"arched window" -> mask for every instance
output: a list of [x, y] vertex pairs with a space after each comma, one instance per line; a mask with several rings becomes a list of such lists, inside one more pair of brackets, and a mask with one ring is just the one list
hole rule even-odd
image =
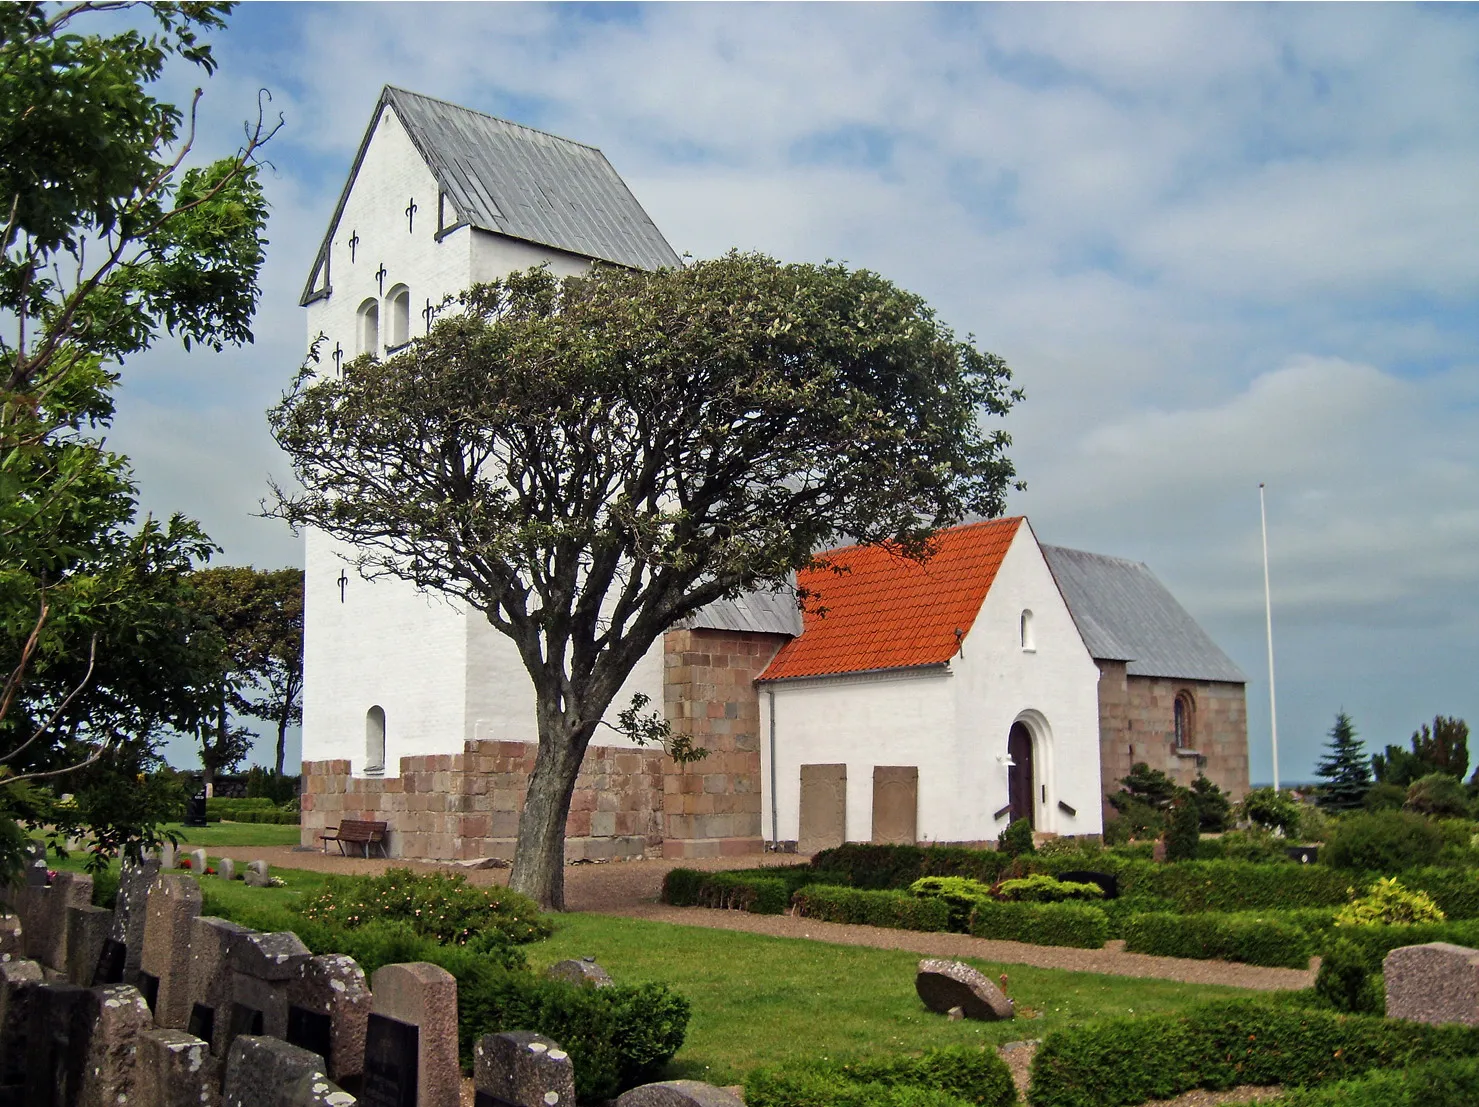
[[1024, 609], [1021, 613], [1019, 621], [1020, 645], [1024, 651], [1035, 651], [1035, 643], [1033, 633], [1033, 614], [1030, 609]]
[[407, 343], [410, 339], [410, 298], [409, 289], [404, 285], [398, 285], [392, 288], [388, 296], [389, 310], [387, 345], [388, 349], [394, 349]]
[[380, 774], [384, 773], [385, 761], [386, 720], [384, 709], [377, 704], [369, 708], [366, 717], [366, 756], [365, 773], [370, 774]]
[[1174, 702], [1174, 728], [1175, 744], [1177, 749], [1194, 749], [1194, 704], [1190, 694], [1183, 692], [1178, 694]]
[[372, 298], [364, 301], [358, 309], [358, 353], [375, 355], [379, 354], [379, 306], [377, 301]]

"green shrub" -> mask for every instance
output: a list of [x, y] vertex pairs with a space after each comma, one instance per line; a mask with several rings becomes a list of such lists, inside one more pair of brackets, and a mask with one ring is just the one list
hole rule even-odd
[[109, 868], [93, 873], [92, 896], [91, 905], [111, 910], [115, 908], [120, 882], [120, 871], [116, 868]]
[[948, 912], [949, 930], [962, 933], [968, 931], [970, 915], [976, 904], [991, 897], [994, 886], [968, 878], [967, 877], [922, 877], [909, 886], [909, 893], [915, 896], [937, 898], [946, 904]]
[[1371, 1071], [1357, 1078], [1317, 1087], [1296, 1089], [1279, 1100], [1280, 1107], [1447, 1107], [1471, 1107], [1475, 1100], [1475, 1088], [1479, 1083], [1479, 1058], [1459, 1059], [1418, 1063], [1397, 1071]]
[[1068, 859], [1074, 863], [1072, 867], [1081, 868], [1091, 868], [1104, 852], [1104, 845], [1099, 836], [1083, 835], [1085, 836], [1061, 836], [1047, 839], [1037, 847], [1038, 857], [1045, 859]]
[[553, 930], [532, 899], [500, 887], [474, 887], [460, 874], [433, 872], [419, 875], [408, 869], [391, 869], [379, 877], [331, 877], [319, 891], [303, 899], [298, 911], [306, 920], [326, 922], [342, 929], [352, 929], [377, 920], [406, 922], [418, 933], [449, 944], [464, 944], [476, 935], [498, 935], [516, 944], [548, 937]]
[[1060, 880], [1044, 872], [1026, 877], [1002, 881], [994, 890], [996, 896], [1007, 901], [1022, 902], [1061, 902], [1069, 900], [1103, 900], [1103, 889], [1097, 884]]
[[1407, 810], [1432, 817], [1467, 816], [1470, 806], [1468, 794], [1458, 779], [1443, 773], [1431, 773], [1415, 781], [1409, 786], [1403, 807]]
[[698, 870], [683, 868], [674, 868], [665, 874], [660, 895], [661, 902], [675, 906], [697, 906], [700, 887], [710, 874]]
[[921, 931], [945, 931], [949, 929], [949, 911], [944, 899], [931, 897], [921, 898], [904, 892], [863, 890], [832, 885], [810, 885], [797, 891], [792, 900], [800, 915], [826, 921]]
[[1354, 927], [1378, 925], [1408, 925], [1416, 923], [1439, 923], [1445, 920], [1444, 914], [1425, 892], [1408, 890], [1395, 878], [1380, 878], [1369, 889], [1365, 896], [1354, 900], [1337, 912], [1333, 923], [1339, 927]]
[[969, 921], [969, 932], [976, 937], [1023, 942], [1040, 945], [1101, 949], [1109, 936], [1108, 918], [1099, 907], [1081, 903], [1015, 903], [984, 900], [976, 904]]
[[848, 843], [819, 853], [810, 862], [818, 872], [825, 872], [855, 888], [873, 890], [904, 889], [922, 876], [963, 876], [994, 884], [1011, 859], [995, 851], [939, 846], [876, 845], [865, 843]]
[[754, 1069], [746, 1078], [744, 1097], [747, 1107], [837, 1107], [841, 1105], [907, 1107], [958, 1107], [962, 1104], [978, 1104], [987, 1107], [1008, 1107], [1017, 1100], [1009, 1070], [993, 1050], [959, 1046], [933, 1049], [917, 1057], [873, 1057], [848, 1062], [820, 1059], [792, 1062], [782, 1067]]
[[265, 798], [274, 805], [280, 805], [297, 800], [300, 792], [301, 777], [278, 773], [274, 770], [254, 765], [247, 773], [246, 792], [248, 798]]
[[1021, 818], [1012, 821], [1003, 829], [998, 838], [998, 852], [1007, 858], [1012, 858], [1035, 852], [1032, 823], [1027, 819]]
[[1121, 929], [1129, 952], [1195, 959], [1215, 959], [1271, 967], [1307, 968], [1312, 951], [1311, 938], [1302, 928], [1281, 920], [1262, 915], [1207, 913], [1189, 915], [1150, 913], [1130, 916], [1122, 920]]
[[1224, 912], [1257, 911], [1342, 905], [1348, 900], [1349, 876], [1318, 865], [1275, 865], [1233, 861], [1216, 862], [1184, 862], [1153, 867], [1146, 879], [1137, 883], [1133, 891], [1172, 899], [1183, 912], [1220, 911]]
[[1239, 816], [1269, 830], [1279, 830], [1287, 836], [1296, 832], [1301, 816], [1299, 802], [1285, 792], [1277, 791], [1269, 786], [1247, 792], [1238, 808]]
[[1230, 860], [1263, 863], [1293, 863], [1287, 853], [1289, 842], [1260, 827], [1252, 826], [1246, 830], [1229, 831], [1216, 838], [1204, 838], [1199, 841], [1196, 860]]
[[1364, 963], [1370, 972], [1381, 972], [1386, 954], [1399, 947], [1437, 942], [1445, 942], [1468, 947], [1479, 947], [1479, 920], [1465, 920], [1454, 922], [1389, 926], [1346, 927], [1330, 931], [1322, 936], [1320, 951], [1322, 958], [1340, 941], [1348, 942], [1360, 951]]
[[1230, 821], [1232, 806], [1227, 794], [1214, 782], [1200, 772], [1190, 787], [1199, 813], [1200, 831], [1217, 834], [1226, 830]]
[[1390, 875], [1410, 868], [1432, 864], [1443, 846], [1443, 835], [1437, 825], [1420, 815], [1403, 811], [1382, 811], [1373, 813], [1352, 814], [1338, 820], [1320, 853], [1320, 862], [1335, 868], [1366, 871]]
[[1401, 809], [1406, 800], [1407, 788], [1393, 783], [1375, 783], [1366, 793], [1363, 799], [1363, 807], [1369, 812]]
[[784, 879], [742, 872], [716, 872], [709, 875], [699, 888], [697, 902], [699, 906], [739, 910], [760, 914], [783, 914], [790, 903], [791, 891]]
[[1385, 1009], [1384, 989], [1381, 976], [1371, 970], [1361, 949], [1348, 939], [1340, 938], [1328, 947], [1323, 954], [1315, 985], [1316, 994], [1335, 1010], [1348, 1012], [1382, 1015]]
[[1406, 871], [1400, 876], [1404, 885], [1427, 893], [1449, 920], [1479, 918], [1479, 869], [1431, 866]]
[[1196, 860], [1199, 841], [1201, 818], [1195, 798], [1189, 791], [1182, 789], [1170, 805], [1166, 835], [1167, 861]]
[[1322, 1011], [1268, 999], [1249, 999], [1203, 1004], [1172, 1015], [1145, 1015], [1054, 1031], [1047, 1036], [1032, 1062], [1032, 1107], [1118, 1107], [1175, 1096], [1195, 1088], [1224, 1090], [1241, 1084], [1305, 1086], [1352, 1077], [1378, 1068], [1398, 1068], [1423, 1059], [1454, 1059], [1479, 1052], [1479, 1029], [1455, 1026], [1438, 1026]]

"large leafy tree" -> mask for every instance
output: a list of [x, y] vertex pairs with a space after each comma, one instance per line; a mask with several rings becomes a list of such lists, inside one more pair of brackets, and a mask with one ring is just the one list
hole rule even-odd
[[1316, 767], [1316, 775], [1325, 782], [1317, 798], [1318, 806], [1328, 811], [1343, 812], [1361, 808], [1372, 781], [1364, 746], [1357, 736], [1352, 720], [1345, 712], [1340, 711], [1329, 734], [1326, 755]]
[[303, 573], [301, 569], [258, 570], [251, 567], [222, 566], [198, 570], [192, 579], [199, 605], [223, 635], [225, 647], [221, 697], [215, 726], [202, 730], [202, 758], [208, 782], [216, 771], [229, 768], [249, 753], [251, 733], [229, 723], [229, 713], [269, 720], [276, 724], [276, 773], [283, 774], [287, 729], [301, 721], [303, 664]]
[[[130, 775], [149, 765], [153, 738], [165, 728], [190, 728], [201, 714], [198, 675], [209, 670], [210, 634], [193, 623], [182, 575], [213, 549], [196, 524], [177, 516], [165, 522], [137, 518], [137, 496], [126, 459], [105, 449], [100, 438], [113, 419], [117, 364], [165, 334], [217, 348], [250, 340], [266, 214], [253, 155], [270, 133], [258, 120], [237, 155], [186, 169], [194, 141], [194, 102], [185, 109], [157, 100], [149, 89], [173, 58], [211, 73], [215, 64], [200, 34], [221, 26], [229, 5], [202, 3], [86, 3], [70, 6], [15, 3], [0, 6], [0, 658], [0, 808], [24, 815], [31, 783], [50, 784], [84, 768], [95, 776], [112, 763]], [[152, 33], [133, 28], [89, 34], [88, 20], [130, 9]]]
[[542, 269], [519, 273], [465, 293], [426, 338], [386, 360], [359, 359], [339, 378], [304, 369], [270, 417], [278, 442], [292, 458], [303, 492], [279, 492], [275, 512], [295, 525], [315, 526], [356, 545], [363, 574], [388, 574], [465, 601], [514, 642], [536, 690], [538, 751], [520, 823], [511, 885], [549, 906], [563, 906], [563, 832], [575, 778], [591, 736], [628, 673], [665, 629], [703, 605], [749, 588], [784, 588], [790, 574], [839, 539], [895, 544], [909, 556], [924, 556], [933, 530], [971, 514], [998, 515], [1014, 477], [1004, 432], [986, 425], [1018, 400], [1003, 361], [954, 336], [922, 300], [873, 273], [733, 253], [683, 269], [643, 272], [607, 267], [560, 281]]
[[1469, 731], [1465, 721], [1455, 717], [1436, 716], [1431, 727], [1425, 723], [1411, 737], [1408, 750], [1394, 744], [1386, 746], [1384, 752], [1372, 757], [1372, 769], [1378, 782], [1406, 787], [1429, 774], [1441, 773], [1461, 780], [1467, 772], [1469, 761], [1467, 743]]

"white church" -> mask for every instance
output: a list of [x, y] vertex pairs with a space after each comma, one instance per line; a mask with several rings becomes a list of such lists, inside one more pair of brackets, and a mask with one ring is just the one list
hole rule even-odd
[[[1025, 518], [962, 525], [940, 535], [938, 554], [923, 566], [865, 547], [831, 554], [853, 571], [811, 580], [827, 616], [801, 615], [792, 596], [761, 594], [713, 605], [665, 635], [636, 668], [611, 711], [641, 692], [710, 755], [686, 766], [617, 736], [588, 752], [567, 823], [567, 858], [720, 856], [773, 849], [809, 852], [843, 841], [991, 842], [1011, 818], [1027, 818], [1041, 834], [1098, 834], [1105, 792], [1139, 760], [1188, 782], [1202, 771], [1238, 796], [1248, 785], [1244, 676], [1142, 564], [1041, 545]], [[536, 740], [533, 689], [512, 644], [466, 607], [398, 581], [365, 581], [350, 567], [351, 550], [313, 530], [306, 537], [303, 844], [347, 818], [387, 822], [392, 856], [455, 859], [510, 855]], [[581, 274], [593, 260], [644, 269], [683, 264], [599, 150], [390, 86], [381, 94], [302, 294], [309, 343], [319, 342], [322, 372], [333, 373], [354, 356], [388, 354], [426, 332], [443, 297], [519, 269], [543, 265], [559, 276]]]

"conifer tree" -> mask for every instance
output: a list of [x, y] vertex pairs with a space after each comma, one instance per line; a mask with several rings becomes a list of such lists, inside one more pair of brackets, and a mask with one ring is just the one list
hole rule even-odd
[[1357, 737], [1352, 721], [1345, 711], [1340, 711], [1329, 735], [1328, 754], [1317, 767], [1316, 775], [1326, 781], [1317, 802], [1321, 808], [1329, 811], [1342, 812], [1360, 808], [1364, 797], [1372, 783], [1363, 744]]

